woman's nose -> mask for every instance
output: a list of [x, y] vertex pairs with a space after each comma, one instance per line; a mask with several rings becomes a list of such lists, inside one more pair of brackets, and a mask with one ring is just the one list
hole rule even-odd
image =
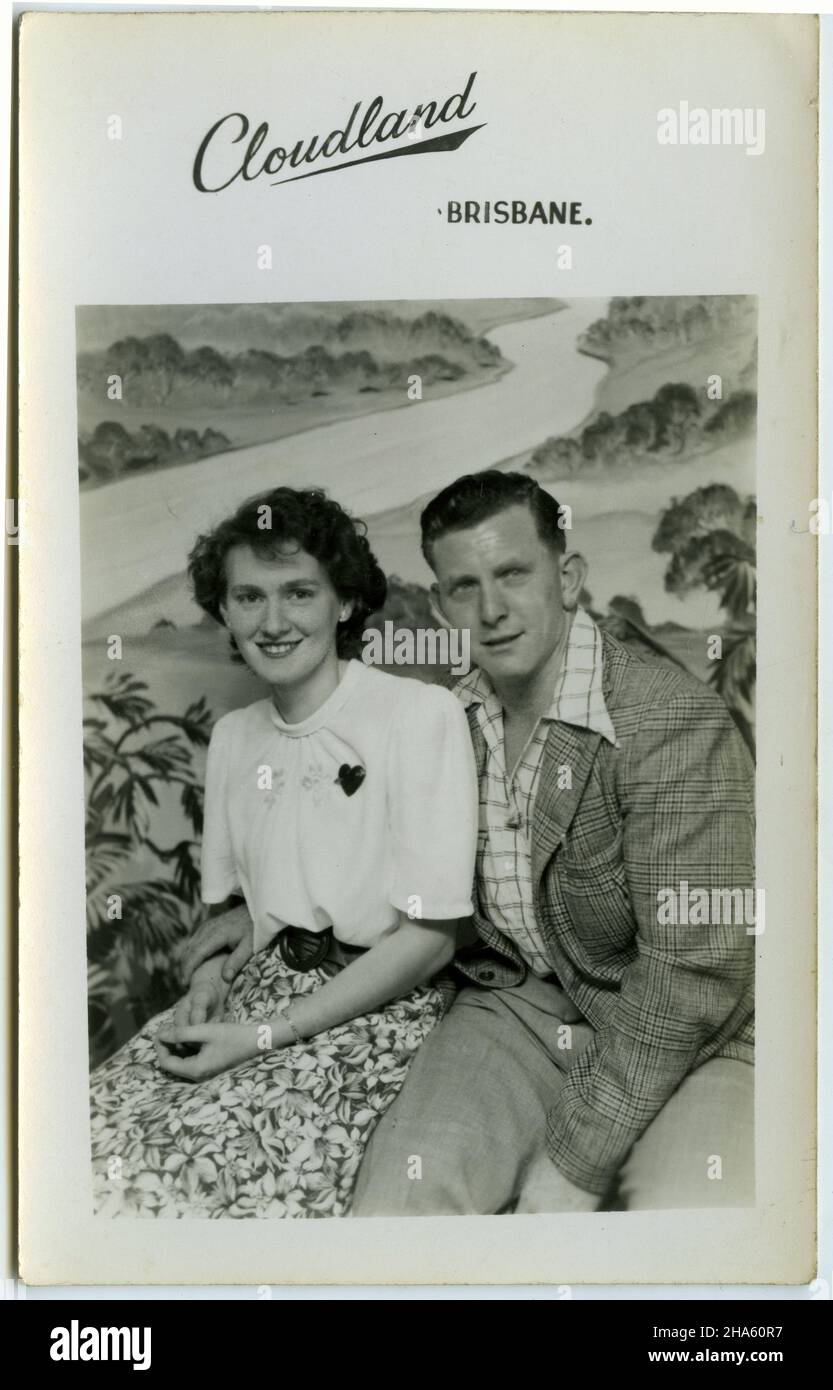
[[279, 596], [268, 598], [261, 625], [264, 631], [272, 635], [280, 635], [287, 626], [282, 599]]

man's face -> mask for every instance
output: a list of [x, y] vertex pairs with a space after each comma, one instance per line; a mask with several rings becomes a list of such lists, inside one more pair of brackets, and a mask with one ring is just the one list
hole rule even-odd
[[515, 682], [538, 674], [563, 642], [569, 621], [565, 606], [574, 608], [586, 570], [581, 556], [559, 553], [540, 539], [534, 517], [527, 506], [518, 503], [466, 529], [450, 532], [434, 541], [433, 564], [437, 578], [436, 596], [443, 614], [452, 626], [470, 629], [472, 658], [499, 686], [501, 682]]

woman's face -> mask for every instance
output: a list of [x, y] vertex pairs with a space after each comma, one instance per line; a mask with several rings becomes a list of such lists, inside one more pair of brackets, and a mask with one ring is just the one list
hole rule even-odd
[[350, 615], [351, 605], [339, 599], [326, 572], [315, 557], [290, 542], [271, 558], [261, 557], [247, 545], [234, 546], [225, 557], [226, 597], [221, 609], [224, 622], [233, 635], [241, 655], [255, 674], [275, 687], [297, 687], [319, 676], [337, 676], [336, 626]]

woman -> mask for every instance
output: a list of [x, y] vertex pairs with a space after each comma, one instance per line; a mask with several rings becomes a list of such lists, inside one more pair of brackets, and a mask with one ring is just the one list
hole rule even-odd
[[213, 957], [196, 968], [185, 1000], [153, 1021], [91, 1076], [95, 1209], [108, 1215], [199, 1216], [341, 1215], [348, 1211], [352, 1184], [372, 1128], [400, 1089], [412, 1056], [442, 1014], [441, 994], [429, 981], [453, 958], [457, 920], [470, 914], [476, 838], [476, 778], [463, 706], [446, 690], [370, 669], [352, 657], [368, 616], [383, 604], [387, 585], [364, 536], [364, 528], [318, 490], [276, 489], [251, 500], [196, 544], [188, 568], [198, 604], [228, 627], [233, 652], [269, 685], [269, 696], [217, 720], [207, 754], [201, 897], [212, 905], [242, 893], [252, 924], [254, 954], [230, 986], [222, 975], [224, 956]]

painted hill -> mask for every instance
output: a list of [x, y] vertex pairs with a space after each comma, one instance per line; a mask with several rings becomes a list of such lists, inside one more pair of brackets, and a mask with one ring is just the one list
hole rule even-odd
[[593, 323], [579, 341], [579, 350], [615, 365], [622, 365], [631, 357], [644, 357], [680, 344], [690, 344], [743, 331], [755, 331], [756, 301], [752, 296], [726, 295], [722, 296], [691, 296], [611, 298], [606, 317]]
[[[123, 335], [102, 348], [82, 348], [77, 359], [80, 482], [85, 488], [112, 481], [126, 474], [152, 470], [226, 450], [281, 437], [334, 419], [402, 403], [412, 377], [419, 376], [422, 390], [446, 391], [485, 384], [510, 368], [496, 344], [456, 315], [430, 307], [418, 314], [364, 306], [299, 307], [251, 306], [206, 306], [185, 323], [192, 334], [197, 324], [210, 338], [193, 347], [170, 331]], [[90, 308], [79, 311], [79, 343], [89, 341], [95, 321]], [[539, 315], [551, 302], [537, 301]], [[168, 317], [178, 322], [180, 314], [173, 308]], [[124, 311], [130, 323], [138, 311]], [[513, 301], [503, 301], [507, 314]]]
[[598, 411], [587, 425], [571, 435], [548, 439], [535, 449], [523, 467], [541, 481], [556, 481], [607, 470], [686, 461], [721, 444], [751, 436], [756, 428], [757, 395], [749, 390], [735, 390], [727, 399], [713, 400], [684, 381], [663, 384], [650, 400], [636, 401], [615, 416], [604, 410]]
[[227, 353], [207, 344], [188, 350], [170, 333], [119, 339], [100, 352], [79, 354], [77, 373], [79, 396], [101, 398], [103, 383], [113, 374], [122, 378], [123, 399], [131, 406], [178, 406], [271, 403], [347, 382], [358, 388], [403, 383], [412, 370], [428, 374], [429, 379], [457, 377], [478, 367], [493, 367], [500, 359], [499, 349], [484, 337], [475, 338], [459, 320], [433, 313], [408, 321], [368, 312], [344, 315], [323, 339], [315, 339], [291, 354], [257, 347]]

